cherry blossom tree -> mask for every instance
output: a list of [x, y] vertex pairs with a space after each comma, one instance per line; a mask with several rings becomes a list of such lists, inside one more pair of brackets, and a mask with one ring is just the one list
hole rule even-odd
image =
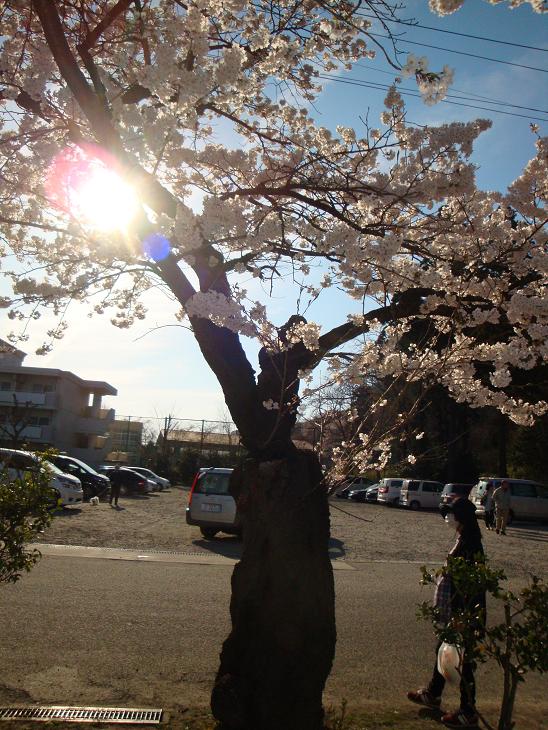
[[[385, 23], [396, 11], [387, 1], [268, 0], [93, 0], [4, 0], [1, 11], [0, 86], [1, 144], [0, 238], [12, 291], [0, 303], [22, 329], [45, 310], [59, 318], [40, 351], [45, 353], [63, 333], [68, 302], [88, 302], [96, 314], [110, 313], [115, 326], [127, 327], [146, 316], [143, 294], [157, 286], [175, 299], [221, 389], [249, 457], [234, 477], [232, 487], [244, 525], [243, 555], [232, 576], [231, 632], [224, 644], [212, 698], [213, 714], [231, 728], [318, 730], [322, 721], [322, 691], [332, 664], [336, 640], [333, 577], [328, 555], [329, 512], [317, 458], [294, 448], [291, 437], [298, 411], [300, 382], [326, 359], [339, 382], [359, 382], [368, 373], [441, 383], [457, 401], [493, 406], [520, 423], [532, 423], [547, 405], [525, 397], [518, 385], [547, 359], [546, 238], [547, 140], [537, 139], [538, 154], [504, 195], [477, 190], [471, 156], [474, 139], [490, 125], [486, 120], [420, 128], [407, 123], [397, 85], [389, 90], [379, 128], [329, 130], [313, 121], [309, 105], [321, 91], [318, 74], [333, 73], [377, 52], [398, 63], [372, 36], [362, 8]], [[243, 286], [247, 277], [263, 284], [266, 291], [294, 281], [301, 302], [316, 300], [325, 288], [338, 287], [350, 303], [338, 326], [324, 332], [298, 310], [284, 323], [269, 320], [266, 296], [254, 302]], [[436, 98], [448, 79], [410, 61], [406, 66], [427, 96]], [[254, 367], [243, 349], [242, 338], [256, 338], [262, 347]], [[363, 461], [381, 462], [390, 446], [368, 449]], [[437, 12], [451, 12], [463, 3], [430, 2]], [[416, 326], [422, 335], [402, 344]]]

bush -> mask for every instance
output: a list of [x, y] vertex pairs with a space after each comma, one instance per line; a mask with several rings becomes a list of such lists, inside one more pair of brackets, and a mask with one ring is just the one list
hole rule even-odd
[[40, 468], [35, 471], [27, 472], [21, 477], [14, 479], [10, 478], [6, 469], [0, 471], [0, 583], [13, 583], [20, 579], [23, 572], [29, 572], [42, 555], [37, 549], [29, 550], [27, 546], [50, 522], [52, 517], [51, 508], [56, 502], [55, 494], [51, 488], [47, 469]]
[[[500, 624], [483, 628], [482, 611], [474, 600], [463, 600], [463, 609], [454, 611], [447, 624], [443, 621], [437, 608], [427, 601], [419, 607], [419, 616], [433, 622], [436, 635], [443, 641], [465, 647], [470, 658], [483, 663], [493, 657], [503, 671], [503, 692], [497, 730], [510, 730], [515, 726], [512, 720], [517, 690], [528, 671], [548, 672], [548, 587], [539, 577], [531, 576], [530, 583], [516, 594], [502, 587], [502, 583], [507, 580], [504, 571], [490, 568], [486, 561], [478, 560], [473, 565], [460, 558], [450, 558], [447, 564], [434, 572], [422, 567], [422, 584], [435, 584], [443, 574], [450, 576], [454, 591], [463, 599], [486, 593], [502, 603], [504, 619]], [[480, 714], [481, 721], [489, 730], [493, 729]]]

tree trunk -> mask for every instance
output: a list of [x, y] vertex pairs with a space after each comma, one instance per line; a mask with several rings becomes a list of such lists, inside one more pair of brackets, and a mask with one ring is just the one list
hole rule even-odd
[[506, 416], [499, 412], [497, 416], [499, 421], [498, 438], [498, 472], [502, 478], [508, 476], [507, 469], [507, 455], [508, 433], [508, 421]]
[[329, 527], [329, 510], [320, 467], [314, 454], [296, 451], [285, 458], [267, 461], [248, 459], [233, 475], [231, 490], [236, 499], [243, 526], [243, 554], [232, 575], [232, 595], [230, 607], [232, 629], [223, 646], [211, 703], [214, 715], [227, 730], [318, 730], [323, 727], [322, 693], [332, 665], [336, 640], [333, 575], [328, 555]]

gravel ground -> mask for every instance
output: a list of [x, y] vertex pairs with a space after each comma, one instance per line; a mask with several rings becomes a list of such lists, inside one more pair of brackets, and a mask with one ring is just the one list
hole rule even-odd
[[[67, 508], [57, 513], [51, 525], [40, 538], [39, 542], [91, 546], [138, 548], [187, 552], [213, 552], [238, 557], [242, 544], [235, 538], [221, 533], [213, 540], [205, 541], [197, 528], [188, 526], [185, 521], [185, 511], [188, 495], [188, 489], [173, 487], [169, 490], [144, 497], [121, 498], [118, 511], [102, 501], [97, 507], [84, 502], [80, 507]], [[389, 561], [415, 561], [429, 563], [442, 561], [454, 542], [454, 531], [434, 512], [415, 512], [372, 504], [358, 504], [345, 500], [331, 499], [331, 557], [352, 562], [376, 560]], [[516, 523], [504, 537], [484, 530], [484, 546], [492, 563], [505, 569], [509, 575], [520, 576], [532, 572], [546, 578], [548, 571], [548, 524]]]

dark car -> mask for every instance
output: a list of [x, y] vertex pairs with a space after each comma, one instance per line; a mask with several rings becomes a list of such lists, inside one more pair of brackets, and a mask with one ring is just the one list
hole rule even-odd
[[103, 497], [107, 497], [110, 486], [110, 482], [107, 476], [100, 474], [90, 466], [84, 462], [76, 458], [63, 454], [48, 458], [64, 473], [77, 477], [81, 482], [85, 501], [94, 496]]
[[366, 490], [365, 501], [369, 503], [376, 503], [377, 501], [379, 486], [378, 484], [374, 484]]
[[135, 494], [146, 495], [148, 491], [147, 479], [140, 474], [125, 467], [105, 466], [100, 466], [99, 471], [107, 476], [112, 483], [118, 481], [120, 485], [120, 495], [125, 496], [131, 494]]
[[348, 499], [358, 502], [365, 502], [368, 489], [354, 489], [349, 492]]
[[450, 510], [451, 506], [455, 500], [463, 497], [468, 498], [473, 487], [473, 484], [457, 483], [447, 483], [444, 487], [441, 493], [439, 507], [440, 513], [444, 518]]

